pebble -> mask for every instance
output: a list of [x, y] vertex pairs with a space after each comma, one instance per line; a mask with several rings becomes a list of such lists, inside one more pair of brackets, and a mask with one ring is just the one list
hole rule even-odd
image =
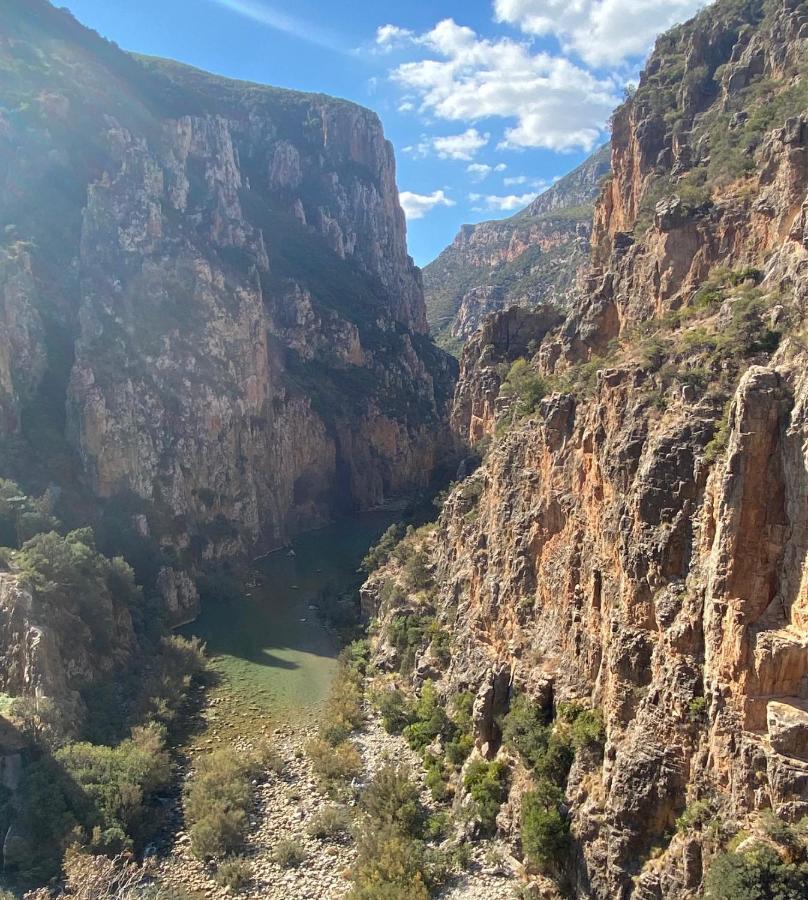
[[[277, 727], [272, 730], [274, 748], [286, 762], [282, 775], [270, 774], [266, 781], [255, 786], [255, 803], [250, 817], [251, 829], [244, 852], [254, 869], [251, 887], [238, 895], [253, 900], [341, 900], [350, 890], [349, 871], [357, 853], [351, 842], [335, 842], [311, 837], [306, 831], [309, 821], [334, 802], [318, 790], [315, 777], [303, 748], [315, 733], [315, 726], [306, 724], [297, 728]], [[469, 870], [441, 891], [438, 900], [512, 900], [519, 881], [515, 872], [505, 866], [490, 872], [492, 850], [501, 859], [508, 859], [507, 847], [499, 842], [487, 839], [474, 845]], [[169, 853], [157, 865], [163, 879], [178, 886], [200, 892], [212, 900], [224, 900], [234, 895], [230, 890], [217, 885], [212, 877], [213, 869], [196, 859], [190, 852], [190, 839], [180, 824]], [[366, 727], [352, 737], [363, 759], [365, 773], [362, 780], [366, 784], [388, 759], [407, 762], [414, 773], [423, 773], [418, 757], [401, 737], [388, 734], [369, 709]], [[306, 860], [298, 869], [282, 869], [272, 858], [274, 846], [280, 837], [295, 839], [305, 850]], [[250, 742], [241, 736], [234, 741], [237, 748], [250, 750]], [[422, 782], [422, 799], [430, 808], [435, 805]], [[214, 742], [209, 738], [203, 742], [208, 745]]]

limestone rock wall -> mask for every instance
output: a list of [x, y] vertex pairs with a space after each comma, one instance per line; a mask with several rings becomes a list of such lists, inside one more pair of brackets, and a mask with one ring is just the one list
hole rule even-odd
[[[489, 755], [497, 752], [496, 715], [485, 712], [495, 694], [502, 714], [514, 689], [525, 691], [544, 708], [574, 698], [603, 710], [607, 736], [602, 764], [582, 757], [573, 767], [566, 793], [574, 845], [565, 867], [575, 897], [648, 899], [700, 897], [703, 875], [720, 843], [704, 830], [676, 829], [676, 818], [696, 799], [710, 804], [720, 823], [738, 830], [767, 808], [793, 823], [808, 813], [808, 628], [805, 610], [805, 493], [808, 486], [805, 319], [808, 282], [806, 114], [795, 86], [803, 85], [808, 22], [803, 4], [784, 2], [713, 5], [691, 23], [660, 39], [636, 95], [614, 118], [611, 179], [595, 210], [592, 261], [581, 298], [560, 327], [510, 311], [491, 316], [465, 349], [451, 420], [457, 438], [468, 446], [486, 435], [494, 440], [480, 468], [451, 493], [426, 547], [436, 587], [437, 623], [453, 636], [445, 667], [424, 651], [415, 661], [413, 682], [434, 677], [443, 696], [470, 690], [477, 695], [476, 746]], [[762, 315], [782, 333], [778, 350], [760, 347], [728, 363], [717, 354], [701, 381], [665, 380], [665, 363], [686, 371], [701, 319], [688, 320], [697, 292], [718, 269], [740, 273], [728, 295], [717, 300], [711, 328], [728, 329], [739, 297], [770, 297]], [[769, 103], [796, 104], [750, 142], [742, 170], [731, 180], [716, 175], [703, 123], [729, 109], [727, 98], [760, 79], [779, 86]], [[504, 368], [521, 355], [547, 380], [548, 391], [534, 413], [496, 436], [510, 418], [499, 389]], [[407, 609], [402, 592], [380, 591], [387, 578], [402, 580], [393, 563], [367, 583], [363, 601], [385, 621]], [[499, 824], [515, 838], [521, 787], [517, 780]], [[735, 370], [725, 417], [720, 383], [728, 365]], [[377, 653], [382, 667], [389, 652], [381, 627]], [[663, 92], [667, 71], [677, 71], [673, 94]]]
[[[4, 474], [40, 490], [51, 481], [66, 489], [65, 498], [83, 496], [83, 517], [95, 507], [133, 509], [131, 528], [180, 553], [182, 564], [269, 548], [342, 512], [373, 506], [391, 495], [425, 486], [451, 442], [440, 437], [455, 377], [455, 365], [428, 340], [420, 272], [407, 255], [405, 219], [398, 200], [393, 152], [374, 113], [341, 100], [228, 81], [170, 62], [131, 58], [43, 1], [4, 9], [0, 56], [16, 74], [0, 90], [5, 116], [0, 124], [0, 157], [8, 174], [0, 184], [0, 209], [10, 245], [0, 264], [0, 442], [17, 447]], [[46, 410], [54, 432], [45, 443], [30, 428], [31, 410]], [[164, 575], [171, 605], [179, 603], [175, 576]], [[48, 66], [23, 65], [33, 54]]]

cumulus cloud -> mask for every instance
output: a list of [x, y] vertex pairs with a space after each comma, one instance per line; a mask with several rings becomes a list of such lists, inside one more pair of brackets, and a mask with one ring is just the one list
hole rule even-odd
[[422, 133], [418, 142], [402, 148], [402, 152], [415, 159], [422, 159], [434, 154], [443, 159], [449, 159], [465, 161], [471, 161], [478, 151], [488, 144], [491, 134], [480, 134], [475, 128], [471, 128], [462, 133], [454, 135], [438, 137], [431, 137]]
[[535, 192], [518, 195], [513, 194], [504, 196], [496, 195], [482, 195], [478, 193], [473, 193], [469, 194], [469, 200], [475, 204], [474, 211], [496, 211], [501, 212], [518, 210], [526, 206], [539, 195]]
[[406, 42], [413, 37], [413, 33], [409, 29], [403, 28], [391, 24], [387, 24], [377, 28], [375, 39], [376, 50], [383, 52], [389, 52], [393, 50], [395, 46]]
[[440, 158], [447, 158], [467, 161], [472, 159], [480, 149], [486, 146], [490, 139], [490, 134], [481, 134], [473, 127], [460, 134], [435, 138], [432, 145]]
[[552, 35], [558, 38], [565, 52], [576, 54], [591, 66], [613, 65], [633, 57], [643, 56], [650, 49], [657, 34], [687, 19], [706, 4], [707, 0], [574, 0], [495, 0], [495, 14], [498, 21], [515, 25], [529, 35]]
[[447, 197], [444, 190], [437, 190], [430, 194], [426, 195], [405, 191], [400, 192], [400, 202], [403, 210], [408, 220], [414, 220], [422, 218], [433, 209], [438, 206], [452, 207], [456, 205], [454, 201]]
[[597, 76], [567, 59], [544, 52], [534, 52], [528, 44], [507, 38], [490, 40], [479, 37], [473, 30], [446, 19], [424, 34], [411, 39], [429, 58], [403, 63], [394, 69], [392, 78], [420, 101], [420, 109], [444, 120], [474, 122], [492, 116], [514, 121], [506, 130], [500, 146], [510, 148], [529, 148], [540, 147], [561, 151], [579, 148], [590, 150], [598, 140], [609, 114], [620, 100], [616, 78]]
[[500, 172], [505, 171], [507, 167], [505, 163], [500, 163], [493, 166], [491, 165], [479, 163], [471, 163], [466, 170], [473, 181], [482, 181], [494, 172]]

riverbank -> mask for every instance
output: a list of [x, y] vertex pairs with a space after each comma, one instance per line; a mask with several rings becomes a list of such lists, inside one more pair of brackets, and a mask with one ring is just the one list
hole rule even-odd
[[[256, 734], [266, 736], [284, 764], [281, 773], [268, 772], [266, 781], [255, 785], [250, 831], [243, 852], [253, 874], [250, 886], [239, 894], [249, 900], [338, 900], [350, 890], [350, 868], [357, 854], [350, 837], [323, 838], [311, 836], [308, 826], [334, 802], [319, 786], [304, 748], [316, 731], [315, 724], [271, 726], [258, 720]], [[467, 872], [439, 893], [440, 900], [513, 900], [519, 884], [518, 865], [501, 841], [487, 840], [471, 844], [472, 855]], [[366, 706], [366, 724], [353, 738], [362, 758], [363, 774], [356, 784], [356, 793], [370, 781], [387, 758], [408, 764], [421, 784], [424, 803], [432, 804], [422, 781], [422, 768], [417, 757], [400, 736], [388, 735], [374, 711]], [[217, 885], [212, 869], [191, 855], [189, 835], [179, 829], [168, 853], [156, 867], [164, 881], [214, 900], [225, 900], [234, 896], [232, 890]], [[298, 845], [304, 858], [300, 866], [285, 869], [273, 858], [279, 842], [291, 840]], [[231, 745], [245, 754], [256, 748], [259, 738], [237, 735]], [[206, 713], [213, 726], [227, 711], [227, 705], [213, 699]], [[203, 752], [216, 741], [208, 735], [195, 752]]]

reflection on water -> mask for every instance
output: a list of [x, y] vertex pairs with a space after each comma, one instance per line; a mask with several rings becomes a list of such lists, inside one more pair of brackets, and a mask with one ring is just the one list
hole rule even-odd
[[328, 694], [338, 648], [332, 635], [324, 628], [312, 606], [323, 589], [343, 591], [357, 583], [356, 571], [367, 549], [396, 518], [390, 511], [363, 514], [302, 536], [294, 542], [294, 556], [283, 550], [256, 563], [253, 571], [254, 583], [244, 587], [245, 595], [238, 601], [207, 602], [198, 619], [182, 630], [187, 636], [196, 635], [205, 641], [214, 666], [223, 677], [225, 691], [237, 695], [240, 701], [276, 715], [310, 713]]

